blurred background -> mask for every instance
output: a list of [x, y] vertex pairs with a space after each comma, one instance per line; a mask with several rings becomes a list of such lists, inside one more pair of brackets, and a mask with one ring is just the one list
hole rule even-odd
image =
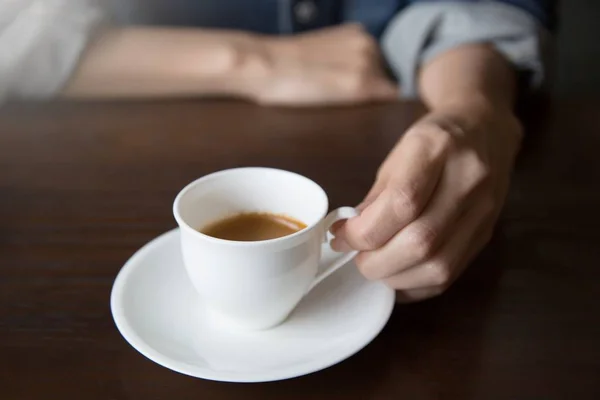
[[561, 96], [571, 95], [588, 96], [600, 94], [600, 0], [561, 0], [558, 5], [559, 23], [557, 39], [556, 66], [553, 88], [554, 93]]
[[[555, 39], [556, 43], [556, 52], [553, 56], [554, 66], [551, 89], [556, 95], [567, 96], [571, 95], [576, 96], [600, 94], [600, 0], [546, 0], [550, 3], [555, 4], [559, 22]], [[126, 7], [122, 0], [103, 0], [110, 3], [114, 9]], [[143, 4], [146, 0], [133, 0], [137, 4]]]

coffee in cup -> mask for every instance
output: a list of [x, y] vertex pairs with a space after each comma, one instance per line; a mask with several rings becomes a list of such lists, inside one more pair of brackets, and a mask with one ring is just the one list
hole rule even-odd
[[234, 215], [211, 223], [199, 229], [200, 233], [219, 239], [235, 241], [259, 241], [273, 239], [291, 235], [307, 227], [305, 224], [291, 217], [284, 215], [265, 212], [248, 212]]

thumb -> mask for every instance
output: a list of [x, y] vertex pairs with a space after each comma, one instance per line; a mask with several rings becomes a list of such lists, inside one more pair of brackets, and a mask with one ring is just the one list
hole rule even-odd
[[331, 246], [334, 251], [345, 252], [356, 250], [364, 251], [373, 250], [384, 244], [394, 234], [393, 227], [394, 221], [389, 216], [389, 198], [388, 191], [375, 188], [375, 190], [370, 193], [362, 204], [358, 206], [360, 215], [345, 221], [335, 232], [335, 237], [331, 242]]
[[389, 209], [392, 204], [391, 199], [391, 194], [389, 190], [385, 190], [366, 206], [359, 216], [351, 218], [344, 223], [338, 230], [334, 239], [331, 244], [332, 248], [336, 251], [344, 252], [352, 250], [368, 251], [373, 250], [384, 244], [395, 233], [394, 228], [395, 223], [390, 215]]

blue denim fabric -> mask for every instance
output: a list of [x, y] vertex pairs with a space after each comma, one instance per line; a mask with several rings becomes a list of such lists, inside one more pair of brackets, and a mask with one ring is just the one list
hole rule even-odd
[[[125, 1], [119, 0], [113, 2], [113, 10], [116, 20], [123, 23], [199, 26], [209, 28], [221, 28], [238, 29], [271, 34], [286, 34], [310, 30], [352, 21], [362, 23], [374, 37], [379, 37], [391, 19], [406, 6], [419, 2], [452, 1], [450, 0], [133, 0]], [[504, 0], [499, 2], [513, 5], [523, 9], [548, 28], [552, 26], [552, 0]], [[309, 21], [298, 18], [298, 7], [306, 7], [306, 2], [311, 3], [312, 12]], [[462, 0], [466, 2], [480, 2], [483, 0]]]

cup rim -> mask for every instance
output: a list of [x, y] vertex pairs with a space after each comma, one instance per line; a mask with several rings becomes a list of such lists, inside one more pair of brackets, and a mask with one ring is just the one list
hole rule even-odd
[[[282, 169], [265, 167], [237, 167], [218, 171], [202, 176], [187, 184], [184, 188], [180, 190], [175, 199], [173, 205], [173, 215], [180, 228], [186, 230], [197, 237], [212, 243], [217, 244], [241, 247], [252, 247], [283, 243], [287, 241], [293, 240], [298, 237], [307, 234], [311, 231], [326, 217], [329, 206], [329, 203], [327, 195], [323, 188], [313, 180], [298, 173]], [[181, 216], [179, 210], [180, 203], [185, 195], [199, 184], [217, 178], [222, 175], [238, 172], [251, 170], [258, 171], [266, 171], [289, 174], [308, 182], [318, 190], [323, 198], [324, 202], [323, 209], [317, 219], [305, 228], [298, 231], [292, 234], [273, 239], [254, 241], [238, 241], [216, 238], [205, 234], [191, 227]]]

